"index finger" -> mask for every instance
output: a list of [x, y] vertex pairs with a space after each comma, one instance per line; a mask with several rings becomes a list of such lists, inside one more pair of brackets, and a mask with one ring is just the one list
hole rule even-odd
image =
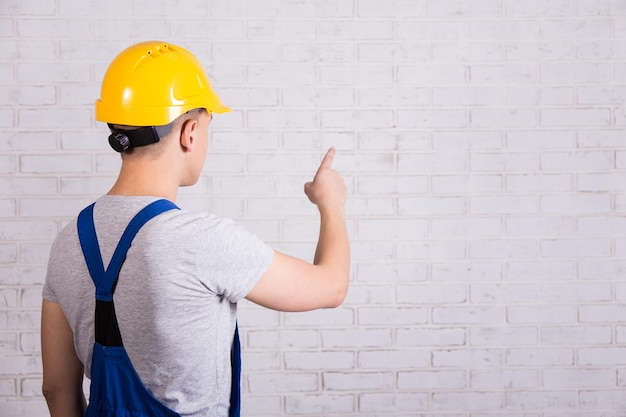
[[323, 168], [328, 168], [330, 169], [334, 159], [335, 154], [335, 150], [334, 148], [330, 148], [327, 152], [322, 161], [320, 165], [320, 168], [325, 167]]

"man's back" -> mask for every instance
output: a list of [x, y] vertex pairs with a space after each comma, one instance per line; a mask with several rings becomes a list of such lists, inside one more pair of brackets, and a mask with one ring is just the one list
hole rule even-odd
[[[236, 320], [236, 303], [248, 293], [269, 266], [273, 255], [272, 250], [254, 236], [232, 223], [210, 215], [178, 211], [171, 211], [158, 216], [143, 227], [133, 242], [121, 271], [114, 298], [119, 325], [125, 347], [137, 372], [148, 389], [166, 405], [180, 413], [200, 416], [219, 410], [218, 416], [227, 415], [230, 397], [230, 348]], [[77, 354], [89, 373], [90, 357], [94, 339], [93, 321], [95, 304], [95, 290], [80, 251], [75, 221], [65, 227], [53, 246], [44, 296], [47, 300], [60, 303], [73, 331]], [[145, 197], [104, 196], [95, 204], [94, 221], [104, 264], [107, 265], [126, 225], [137, 212], [156, 198]]]

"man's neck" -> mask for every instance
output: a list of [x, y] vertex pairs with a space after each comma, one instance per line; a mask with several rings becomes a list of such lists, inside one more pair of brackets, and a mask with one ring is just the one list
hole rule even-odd
[[165, 198], [171, 201], [175, 201], [177, 195], [178, 185], [173, 167], [167, 167], [167, 164], [156, 161], [145, 162], [128, 160], [124, 160], [118, 178], [108, 194], [113, 195], [138, 196], [152, 196]]

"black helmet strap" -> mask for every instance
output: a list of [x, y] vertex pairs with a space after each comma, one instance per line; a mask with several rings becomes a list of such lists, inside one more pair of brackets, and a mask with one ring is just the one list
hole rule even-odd
[[116, 151], [121, 153], [132, 147], [139, 147], [148, 145], [159, 142], [161, 138], [168, 134], [171, 131], [173, 123], [161, 126], [149, 126], [131, 130], [118, 129], [112, 124], [108, 124], [111, 133], [108, 139], [111, 147]]

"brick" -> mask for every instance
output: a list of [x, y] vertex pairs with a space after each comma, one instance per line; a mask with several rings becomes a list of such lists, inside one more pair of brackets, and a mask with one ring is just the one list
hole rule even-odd
[[426, 61], [429, 57], [430, 51], [428, 47], [420, 43], [416, 43], [410, 44], [406, 43], [398, 44], [388, 42], [384, 44], [360, 44], [357, 48], [357, 53], [358, 61], [371, 63], [388, 62], [409, 63]]
[[413, 242], [402, 243], [398, 244], [397, 254], [397, 258], [403, 260], [425, 259], [440, 260], [446, 260], [465, 259], [466, 255], [466, 245], [464, 241], [442, 240], [441, 241]]
[[492, 218], [471, 218], [467, 219], [436, 219], [432, 220], [432, 236], [437, 237], [488, 237], [501, 235], [502, 231], [501, 220]]
[[512, 392], [506, 393], [506, 397], [507, 409], [516, 410], [538, 410], [542, 411], [553, 410], [575, 410], [577, 407], [577, 392], [573, 391], [549, 391], [545, 390], [540, 392], [525, 391], [517, 392]]
[[483, 132], [477, 131], [479, 132], [434, 132], [432, 137], [433, 149], [453, 150], [464, 149], [502, 149], [502, 134], [498, 132], [491, 132], [487, 131]]
[[[626, 178], [626, 174], [615, 172], [610, 173], [599, 173], [579, 174], [578, 176], [577, 187], [579, 191], [604, 191], [621, 190], [621, 185]], [[599, 195], [596, 199], [597, 203], [603, 207], [596, 210], [600, 211], [606, 211], [604, 204], [599, 204], [601, 199], [606, 196]]]
[[603, 389], [605, 390], [585, 391], [581, 391], [579, 394], [579, 402], [581, 409], [604, 408], [615, 410], [621, 410], [626, 409], [626, 401], [623, 395], [623, 390], [611, 390]]
[[470, 198], [470, 213], [475, 214], [508, 214], [535, 213], [537, 210], [537, 198], [533, 196], [479, 196]]
[[543, 170], [572, 171], [604, 171], [611, 170], [613, 166], [612, 154], [609, 152], [603, 152], [572, 152], [568, 153], [546, 152], [541, 155], [540, 165]]
[[332, 395], [328, 394], [318, 395], [303, 395], [293, 394], [285, 398], [285, 411], [289, 414], [296, 414], [313, 413], [313, 415], [321, 415], [328, 414], [331, 410], [335, 413], [343, 413], [352, 412], [355, 407], [355, 399], [353, 395]]
[[23, 355], [19, 356], [13, 355], [4, 355], [0, 360], [0, 376], [15, 375], [29, 375], [38, 374], [41, 369], [41, 359], [37, 356], [27, 356]]
[[21, 387], [20, 391], [21, 397], [25, 398], [32, 397], [42, 397], [41, 390], [42, 382], [42, 378], [27, 378], [21, 380]]
[[379, 20], [329, 20], [329, 21], [319, 21], [319, 32], [321, 40], [351, 40], [355, 39], [366, 40], [380, 40], [393, 38], [393, 23], [389, 21]]
[[609, 64], [599, 63], [543, 63], [541, 66], [541, 80], [546, 83], [555, 84], [581, 84], [605, 82], [609, 81], [611, 68]]
[[614, 148], [622, 145], [621, 129], [617, 130], [603, 129], [586, 129], [578, 132], [578, 145], [583, 148]]
[[519, 2], [514, 0], [505, 0], [505, 14], [507, 15], [519, 17], [554, 16], [573, 16], [575, 12], [575, 0], [550, 0], [546, 1], [542, 0], [531, 0], [523, 2]]
[[[474, 327], [469, 330], [469, 345], [479, 347], [486, 347], [495, 345], [500, 346], [513, 346], [536, 345], [538, 341], [537, 328], [531, 327], [509, 326], [505, 327]], [[485, 386], [484, 388], [489, 388]]]
[[247, 372], [266, 371], [279, 371], [282, 366], [282, 361], [278, 352], [253, 352], [249, 350], [242, 352], [242, 363], [246, 363], [245, 367]]
[[507, 86], [505, 90], [505, 104], [508, 107], [517, 107], [543, 105], [546, 106], [566, 106], [575, 104], [575, 89], [572, 87], [563, 86], [549, 87], [529, 88], [526, 86]]
[[428, 214], [437, 213], [438, 215], [453, 214], [461, 214], [466, 212], [466, 203], [464, 198], [452, 197], [441, 197], [437, 198], [423, 197], [417, 197], [413, 198], [398, 198], [398, 213], [401, 215], [407, 215]]
[[491, 392], [438, 392], [433, 394], [432, 402], [434, 411], [462, 411], [499, 410], [503, 406], [500, 394]]
[[606, 305], [598, 304], [600, 305], [581, 305], [579, 308], [579, 320], [583, 323], [600, 323], [609, 321], [621, 321], [626, 315], [626, 306], [618, 305], [604, 304]]
[[413, 240], [417, 238], [426, 236], [428, 225], [426, 220], [419, 219], [415, 220], [411, 219], [396, 219], [390, 220], [384, 219], [378, 220], [371, 219], [358, 221], [358, 231], [357, 235], [360, 239], [367, 240], [383, 239], [384, 240]]
[[364, 391], [389, 390], [393, 388], [395, 375], [391, 372], [378, 372], [374, 373], [354, 372], [349, 373], [331, 372], [324, 372], [322, 376], [322, 382], [324, 390], [333, 391]]
[[541, 211], [545, 213], [600, 213], [610, 211], [610, 200], [609, 196], [600, 194], [596, 195], [574, 194], [564, 194], [562, 195], [554, 194], [541, 196]]
[[[285, 88], [281, 89], [282, 93], [282, 101], [285, 106], [310, 107], [335, 107], [350, 106], [354, 104], [354, 91], [350, 88], [346, 88], [339, 87], [335, 88], [327, 88], [323, 89], [317, 88]], [[253, 96], [266, 99], [273, 96], [266, 93], [252, 92], [251, 94], [247, 94], [244, 100], [241, 100], [242, 104], [249, 102], [249, 96]], [[278, 100], [274, 99], [269, 105], [273, 105], [277, 104]], [[271, 90], [273, 93], [275, 90]]]
[[313, 128], [317, 126], [317, 116], [316, 112], [307, 110], [286, 110], [282, 111], [266, 110], [252, 110], [248, 112], [247, 119], [248, 126], [254, 129], [285, 128]]
[[496, 17], [502, 15], [502, 2], [499, 0], [481, 0], [468, 3], [461, 3], [451, 0], [440, 0], [435, 5], [431, 4], [430, 12], [432, 16], [439, 18], [457, 18]]
[[573, 191], [573, 176], [564, 174], [513, 174], [506, 177], [506, 189], [508, 192], [519, 193], [533, 193], [550, 192]]
[[284, 330], [280, 332], [266, 331], [254, 331], [250, 330], [248, 333], [248, 346], [253, 349], [266, 349], [275, 346], [282, 346], [290, 348], [314, 348], [319, 346], [319, 335], [317, 331]]
[[580, 235], [613, 235], [626, 233], [626, 219], [619, 217], [579, 217], [577, 225], [577, 230]]
[[510, 366], [525, 366], [529, 367], [546, 366], [570, 366], [574, 364], [574, 351], [569, 348], [532, 348], [512, 348], [507, 350], [506, 355], [506, 364]]
[[394, 299], [393, 290], [388, 290], [379, 285], [365, 285], [351, 284], [345, 303], [347, 305], [361, 305], [365, 304], [370, 305], [384, 305], [392, 303]]
[[41, 341], [40, 332], [38, 331], [34, 333], [21, 331], [20, 334], [19, 345], [21, 352], [30, 353], [41, 353]]
[[382, 8], [380, 3], [374, 0], [359, 0], [357, 4], [357, 16], [362, 17], [374, 17], [378, 18], [382, 16], [395, 16], [400, 15], [406, 17], [426, 17], [428, 14], [427, 1], [423, 0], [416, 0], [412, 1], [408, 0], [392, 0]]
[[110, 176], [68, 177], [64, 177], [60, 179], [60, 191], [62, 195], [100, 195], [106, 193], [114, 183], [116, 177]]
[[375, 283], [378, 282], [381, 276], [385, 276], [388, 280], [393, 282], [412, 281], [422, 281], [427, 279], [428, 272], [426, 264], [414, 262], [387, 262], [369, 263], [363, 262], [357, 265], [357, 275], [359, 281]]
[[[340, 65], [334, 64], [326, 64], [319, 67], [319, 80], [322, 84], [330, 86], [341, 85], [370, 85], [374, 86], [389, 85], [393, 84], [393, 72], [390, 67], [384, 65], [372, 64], [362, 64], [358, 66], [344, 64]], [[313, 71], [310, 84], [314, 84], [315, 74]], [[297, 85], [305, 83], [301, 82]]]
[[483, 172], [488, 171], [493, 171], [506, 172], [535, 170], [538, 166], [538, 158], [537, 154], [528, 152], [510, 153], [487, 153], [478, 152], [470, 154], [470, 167], [471, 171]]
[[412, 175], [393, 176], [387, 175], [383, 176], [379, 175], [360, 175], [357, 181], [357, 187], [359, 194], [374, 194], [378, 195], [407, 194], [422, 194], [428, 191], [428, 176]]
[[568, 388], [572, 389], [589, 388], [606, 388], [615, 387], [615, 371], [611, 370], [598, 370], [577, 369], [573, 370], [543, 370], [544, 387], [561, 389]]
[[2, 378], [0, 381], [0, 398], [5, 397], [13, 397], [17, 396], [16, 380], [13, 378]]
[[506, 232], [507, 236], [516, 237], [528, 237], [532, 236], [536, 237], [565, 236], [571, 236], [574, 232], [574, 227], [575, 223], [572, 218], [564, 217], [543, 216], [539, 217], [515, 217], [509, 216], [506, 220]]
[[[22, 198], [20, 206], [20, 216], [24, 218], [72, 217], [82, 209], [91, 203], [92, 199], [81, 198], [77, 199], [60, 199], [52, 200], [34, 199]], [[45, 207], [45, 212], [42, 212], [42, 207]]]
[[322, 330], [322, 346], [335, 348], [340, 347], [349, 347], [356, 348], [375, 347], [379, 348], [384, 347], [390, 347], [392, 344], [392, 335], [389, 329], [344, 329], [340, 330]]
[[574, 132], [568, 131], [540, 131], [542, 130], [535, 131], [526, 130], [522, 131], [509, 131], [506, 135], [506, 140], [507, 148], [512, 149], [538, 149], [564, 148], [568, 149], [574, 146], [575, 140]]
[[425, 393], [414, 393], [400, 394], [363, 393], [359, 395], [359, 412], [391, 412], [396, 410], [401, 411], [413, 412], [420, 411], [425, 411], [429, 410], [429, 394]]
[[530, 42], [512, 41], [508, 43], [505, 48], [505, 55], [507, 60], [512, 62], [545, 61], [564, 61], [576, 59], [576, 49], [571, 41], [550, 40], [548, 41]]
[[547, 257], [553, 257], [557, 258], [564, 257], [566, 258], [571, 257], [606, 257], [610, 256], [611, 250], [611, 242], [607, 239], [555, 239], [541, 242], [541, 255]]
[[[100, 18], [91, 21], [93, 37], [99, 39], [109, 39], [118, 40], [121, 36], [125, 39], [131, 39], [139, 41], [146, 39], [168, 39], [170, 35], [169, 27], [160, 19], [134, 19], [132, 25], [127, 24], [127, 21], [117, 18]], [[214, 24], [208, 25], [204, 24], [202, 29], [195, 24], [195, 20], [189, 18], [184, 20], [188, 25], [190, 31], [185, 34], [191, 38], [201, 33], [205, 33], [207, 27], [213, 27]], [[172, 25], [171, 33], [176, 36], [180, 33], [177, 19], [171, 19], [167, 22]], [[118, 44], [118, 50], [122, 50], [127, 44]], [[231, 26], [236, 27], [233, 23]]]
[[[19, 349], [18, 340], [18, 334], [15, 332], [7, 333], [9, 332], [2, 332], [0, 335], [0, 351], [5, 352], [17, 353]], [[0, 301], [5, 303], [7, 301]], [[2, 293], [0, 293], [0, 296], [2, 296]]]
[[462, 262], [436, 263], [432, 263], [432, 281], [481, 281], [485, 280], [490, 281], [497, 281], [502, 279], [502, 266], [496, 262], [491, 263], [476, 261], [469, 263]]
[[[504, 101], [504, 95], [502, 89], [496, 86], [473, 86], [469, 87], [437, 87], [433, 88], [432, 97], [433, 105], [438, 106], [495, 106], [502, 105]], [[484, 140], [491, 139], [502, 136], [497, 132], [484, 131], [486, 132], [463, 132], [472, 137], [482, 136]], [[440, 132], [443, 134], [460, 134], [456, 132]]]
[[526, 64], [519, 64], [509, 63], [511, 64], [487, 65], [470, 65], [470, 79], [472, 84], [487, 84], [491, 85], [506, 84], [534, 84], [537, 79], [536, 69], [534, 65]]
[[626, 5], [619, 1], [615, 0], [604, 0], [598, 1], [580, 0], [578, 8], [579, 15], [588, 16], [599, 16], [622, 15], [626, 14]]
[[321, 0], [317, 2], [317, 11], [316, 9], [317, 16], [324, 17], [331, 17], [335, 18], [340, 17], [350, 17], [354, 15], [354, 4], [353, 0]]
[[541, 329], [541, 338], [542, 344], [551, 345], [560, 345], [564, 346], [581, 345], [605, 345], [611, 343], [612, 335], [612, 329], [608, 326], [543, 326]]
[[505, 387], [508, 389], [535, 388], [540, 388], [540, 381], [539, 372], [535, 370], [473, 370], [470, 374], [470, 384], [473, 389], [482, 390], [497, 390]]
[[473, 307], [434, 307], [432, 313], [432, 321], [436, 324], [483, 324], [504, 323], [504, 308], [487, 306], [485, 307], [471, 306]]
[[474, 109], [470, 111], [470, 126], [480, 128], [511, 128], [522, 127], [526, 128], [536, 126], [537, 124], [537, 112], [533, 109], [520, 109]]
[[470, 290], [470, 299], [473, 304], [496, 304], [501, 302], [512, 303], [523, 303], [540, 302], [540, 296], [539, 291], [534, 285], [514, 284], [473, 284]]
[[609, 126], [611, 123], [610, 109], [544, 109], [540, 111], [541, 126], [550, 127], [576, 127], [583, 126], [587, 127], [602, 126]]
[[351, 352], [284, 352], [285, 369], [290, 370], [317, 370], [322, 369], [326, 370], [341, 369], [352, 369], [355, 362], [355, 354]]
[[450, 154], [439, 153], [435, 154], [431, 153], [403, 153], [398, 156], [398, 171], [403, 172], [428, 173], [434, 173], [451, 172], [456, 173], [466, 171], [468, 164], [466, 155], [461, 153], [448, 153]]
[[18, 15], [54, 15], [56, 8], [56, 2], [51, 0], [35, 1], [37, 0], [26, 0], [24, 1], [10, 1], [3, 4], [2, 10], [4, 14], [17, 16]]
[[348, 326], [355, 323], [355, 313], [352, 309], [346, 308], [345, 309], [335, 310], [329, 310], [321, 309], [299, 314], [290, 314], [284, 315], [283, 320], [285, 326], [318, 326], [322, 323], [327, 326]]
[[14, 244], [0, 244], [0, 263], [13, 263], [17, 261], [17, 246]]
[[446, 64], [423, 64], [407, 66], [403, 65], [398, 67], [397, 73], [398, 83], [402, 85], [417, 85], [442, 86], [465, 84], [468, 77], [468, 71], [466, 67], [462, 65]]
[[58, 228], [56, 222], [48, 221], [39, 221], [33, 220], [31, 221], [6, 221], [0, 222], [0, 238], [6, 241], [12, 241], [10, 240], [21, 241], [44, 240], [53, 240], [58, 232]]
[[461, 346], [466, 344], [466, 333], [464, 329], [460, 328], [422, 328], [418, 329], [397, 329], [397, 344], [401, 347], [421, 347], [444, 346]]
[[374, 129], [391, 128], [393, 125], [393, 115], [391, 111], [384, 111], [364, 110], [360, 111], [338, 110], [323, 110], [320, 112], [321, 128], [340, 129], [356, 128], [361, 129]]
[[409, 87], [405, 88], [361, 88], [357, 89], [358, 97], [358, 103], [364, 106], [370, 106], [379, 107], [382, 105], [397, 107], [416, 106], [423, 106], [428, 104], [428, 90], [424, 88], [414, 87]]
[[548, 305], [539, 305], [517, 306], [512, 305], [507, 307], [507, 321], [510, 323], [575, 323], [577, 320], [577, 310], [575, 306], [567, 305], [558, 305], [550, 304]]
[[260, 85], [270, 86], [281, 85], [309, 85], [315, 83], [315, 67], [306, 65], [281, 65], [281, 66], [269, 64], [251, 64], [247, 66], [248, 69], [247, 74], [249, 84], [253, 86]]
[[462, 389], [466, 387], [466, 375], [464, 371], [414, 371], [410, 372], [398, 372], [398, 389], [432, 390]]
[[430, 353], [413, 349], [408, 350], [383, 350], [379, 351], [369, 350], [362, 350], [357, 353], [357, 367], [361, 369], [409, 369], [422, 367], [426, 367], [430, 365]]
[[504, 259], [513, 258], [533, 258], [537, 256], [537, 243], [533, 240], [506, 240], [498, 239], [496, 240], [479, 240], [470, 242], [469, 249], [469, 254], [471, 258], [483, 259], [496, 258]]
[[400, 285], [396, 287], [397, 292], [396, 297], [398, 303], [419, 304], [417, 305], [432, 304], [450, 304], [463, 303], [467, 299], [465, 286], [461, 285], [443, 285], [419, 284], [417, 285]]
[[15, 216], [16, 214], [16, 204], [15, 200], [0, 200], [0, 217], [5, 217], [10, 218]]
[[388, 132], [384, 134], [378, 131], [364, 131], [358, 133], [357, 138], [359, 150], [373, 149], [394, 150], [411, 151], [424, 150], [430, 148], [428, 135], [424, 132], [408, 131], [400, 131], [393, 133]]
[[610, 21], [606, 19], [591, 19], [580, 18], [576, 19], [548, 19], [540, 22], [540, 37], [547, 39], [566, 39], [571, 40], [582, 39], [586, 40], [600, 38], [610, 38]]
[[289, 392], [294, 393], [307, 391], [312, 392], [319, 389], [319, 385], [317, 375], [312, 373], [293, 373], [289, 374], [279, 373], [264, 373], [262, 374], [253, 374], [248, 376], [248, 389], [251, 394], [268, 393]]
[[441, 19], [433, 20], [420, 20], [419, 23], [412, 19], [402, 20], [396, 20], [396, 39], [408, 39], [412, 41], [419, 40], [453, 40], [466, 39], [468, 34], [468, 22], [459, 20], [445, 20]]
[[277, 12], [275, 2], [270, 0], [262, 0], [258, 1], [236, 1], [225, 3], [219, 2], [211, 3], [209, 10], [209, 16], [233, 18], [243, 16], [265, 17], [276, 16]]

